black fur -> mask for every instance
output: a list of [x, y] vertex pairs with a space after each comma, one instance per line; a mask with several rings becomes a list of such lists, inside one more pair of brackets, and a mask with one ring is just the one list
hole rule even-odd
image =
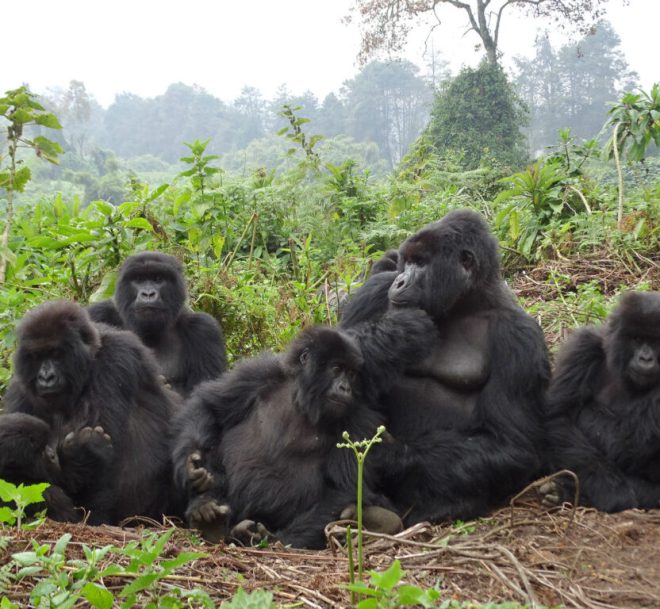
[[73, 302], [57, 301], [39, 306], [26, 315], [18, 329], [18, 345], [15, 357], [15, 373], [5, 397], [5, 412], [31, 415], [47, 423], [51, 440], [56, 444], [62, 471], [60, 485], [76, 504], [91, 511], [89, 523], [116, 523], [125, 517], [143, 515], [158, 518], [169, 509], [171, 471], [168, 428], [174, 409], [173, 394], [165, 389], [158, 375], [157, 365], [153, 357], [133, 334], [103, 326], [94, 326], [83, 308]]
[[[349, 301], [342, 316], [341, 327], [362, 335], [365, 322], [372, 328], [389, 323], [387, 310], [424, 310], [433, 320], [437, 335], [431, 344], [409, 342], [417, 355], [403, 375], [380, 382], [379, 404], [394, 442], [381, 450], [382, 488], [401, 512], [407, 512], [406, 524], [427, 520], [469, 519], [486, 513], [534, 478], [540, 472], [541, 458], [539, 451], [543, 394], [550, 376], [545, 341], [537, 324], [519, 307], [500, 276], [497, 244], [482, 218], [473, 212], [461, 209], [423, 228], [400, 246], [397, 271], [375, 273]], [[363, 335], [362, 348], [376, 354], [382, 348], [380, 340], [392, 331], [383, 326], [381, 334]]]
[[[660, 508], [660, 292], [642, 293], [630, 292], [623, 296], [618, 307], [601, 327], [590, 327], [576, 330], [560, 351], [548, 396], [548, 431], [551, 469], [569, 469], [578, 474], [580, 486], [580, 504], [611, 512], [632, 508]], [[573, 500], [574, 489], [572, 483], [563, 483], [560, 489], [561, 500]]]
[[[319, 327], [304, 331], [283, 356], [265, 355], [241, 363], [219, 380], [203, 384], [193, 393], [180, 418], [181, 429], [174, 452], [175, 476], [178, 487], [190, 496], [189, 514], [204, 502], [213, 501], [231, 507], [230, 527], [247, 518], [263, 523], [284, 543], [300, 547], [324, 547], [324, 524], [339, 517], [342, 510], [355, 501], [356, 485], [356, 462], [351, 450], [335, 448], [344, 430], [348, 431], [353, 439], [371, 438], [383, 418], [369, 407], [364, 393], [369, 391], [365, 362], [357, 341], [348, 334], [331, 328]], [[204, 456], [204, 466], [214, 477], [214, 487], [198, 496], [191, 488], [186, 465], [189, 455], [196, 450]], [[401, 319], [421, 340], [432, 331], [431, 321], [419, 314], [406, 313]], [[369, 504], [389, 504], [371, 491], [371, 474], [368, 466], [365, 484], [365, 501]], [[390, 361], [383, 353], [372, 365], [391, 370], [402, 356], [397, 354]]]
[[33, 484], [47, 482], [51, 485], [44, 493], [45, 506], [37, 506], [37, 510], [47, 508], [48, 516], [54, 520], [75, 522], [81, 519], [81, 511], [76, 511], [72, 500], [59, 485], [62, 475], [56, 447], [51, 444], [51, 429], [46, 422], [36, 417], [22, 413], [0, 414], [0, 478], [15, 484]]
[[143, 252], [129, 257], [121, 267], [114, 299], [91, 305], [87, 308], [92, 320], [130, 330], [139, 336], [143, 343], [152, 349], [167, 381], [176, 392], [185, 397], [202, 381], [217, 378], [227, 367], [224, 339], [221, 327], [213, 317], [204, 313], [194, 313], [185, 306], [186, 290], [182, 265], [175, 257], [158, 252]]

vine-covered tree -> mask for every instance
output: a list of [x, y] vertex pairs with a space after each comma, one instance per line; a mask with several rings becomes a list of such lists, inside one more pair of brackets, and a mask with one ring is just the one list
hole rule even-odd
[[520, 166], [527, 158], [524, 136], [519, 128], [526, 123], [526, 110], [515, 90], [499, 65], [484, 61], [475, 69], [466, 67], [458, 75], [442, 88], [436, 97], [432, 111], [428, 132], [432, 144], [438, 154], [459, 153], [464, 169], [476, 169], [485, 160], [514, 168]]
[[359, 57], [363, 63], [380, 50], [395, 54], [402, 50], [413, 23], [420, 18], [428, 17], [436, 20], [436, 26], [441, 24], [440, 11], [448, 6], [464, 12], [469, 30], [478, 36], [490, 63], [497, 63], [500, 40], [500, 27], [504, 15], [511, 10], [516, 10], [533, 17], [551, 20], [555, 27], [586, 33], [603, 15], [608, 0], [356, 0], [346, 21], [350, 22], [354, 13], [358, 15], [361, 27], [362, 39]]

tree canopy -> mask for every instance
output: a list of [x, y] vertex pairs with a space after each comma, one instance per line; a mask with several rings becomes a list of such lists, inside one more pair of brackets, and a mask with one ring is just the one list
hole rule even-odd
[[431, 17], [436, 20], [434, 27], [441, 25], [439, 10], [445, 7], [451, 7], [463, 11], [467, 21], [469, 31], [474, 32], [480, 39], [489, 62], [497, 63], [500, 38], [500, 27], [504, 14], [514, 9], [536, 18], [551, 20], [556, 27], [585, 33], [602, 17], [608, 0], [355, 0], [351, 13], [345, 20], [350, 22], [354, 13], [358, 14], [362, 33], [362, 39], [359, 60], [364, 62], [378, 52], [396, 53], [402, 50], [413, 23], [421, 17]]

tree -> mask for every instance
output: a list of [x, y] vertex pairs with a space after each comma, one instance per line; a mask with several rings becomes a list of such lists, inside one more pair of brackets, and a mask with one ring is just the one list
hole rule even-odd
[[610, 103], [636, 84], [637, 75], [631, 71], [620, 49], [620, 39], [609, 23], [604, 20], [596, 26], [594, 33], [575, 43], [568, 44], [555, 51], [546, 36], [537, 39], [535, 56], [530, 59], [517, 59], [518, 76], [516, 81], [522, 97], [530, 108], [530, 147], [534, 152], [556, 142], [558, 130], [569, 127], [574, 137], [581, 139], [593, 139], [598, 133]]
[[482, 162], [496, 160], [501, 164], [516, 167], [523, 163], [527, 158], [521, 126], [526, 122], [526, 109], [502, 70], [498, 65], [483, 61], [477, 69], [465, 68], [437, 94], [432, 111], [428, 132], [435, 150], [441, 155], [455, 151], [462, 155], [462, 164], [466, 170], [477, 168]]
[[428, 119], [428, 109], [432, 100], [432, 92], [430, 87], [418, 74], [418, 68], [409, 61], [399, 61], [381, 62], [375, 61], [370, 63], [353, 79], [345, 82], [342, 92], [345, 97], [348, 116], [348, 134], [361, 141], [372, 141], [378, 144], [382, 154], [392, 167], [402, 158], [410, 145], [425, 126]]
[[[362, 40], [359, 58], [362, 64], [379, 50], [396, 53], [403, 49], [413, 21], [422, 16], [433, 15], [437, 21], [436, 26], [441, 24], [437, 11], [448, 6], [464, 11], [468, 24], [468, 30], [475, 33], [480, 39], [489, 62], [495, 64], [498, 58], [499, 38], [501, 21], [507, 9], [516, 9], [532, 17], [550, 19], [560, 28], [587, 32], [596, 21], [602, 17], [607, 0], [356, 0], [351, 10], [358, 13], [362, 29]], [[345, 20], [349, 23], [353, 16], [349, 15]]]

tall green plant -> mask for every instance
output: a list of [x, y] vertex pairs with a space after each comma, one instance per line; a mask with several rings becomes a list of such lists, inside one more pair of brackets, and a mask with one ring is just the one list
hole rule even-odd
[[638, 94], [626, 93], [619, 102], [613, 105], [609, 112], [609, 117], [603, 128], [602, 132], [612, 128], [612, 134], [605, 146], [604, 153], [608, 158], [614, 158], [617, 170], [619, 199], [618, 204], [618, 228], [622, 229], [623, 217], [624, 195], [623, 175], [620, 157], [625, 156], [629, 161], [643, 161], [647, 150], [652, 143], [660, 147], [660, 83], [655, 83], [649, 93], [642, 91]]
[[[5, 223], [0, 241], [0, 286], [5, 283], [7, 263], [14, 258], [8, 247], [9, 238], [14, 212], [14, 193], [22, 192], [31, 178], [31, 172], [19, 155], [20, 148], [32, 150], [38, 157], [57, 164], [57, 158], [63, 151], [60, 145], [40, 135], [30, 138], [26, 135], [26, 126], [41, 126], [54, 129], [61, 129], [61, 125], [54, 114], [47, 112], [43, 106], [36, 101], [36, 96], [24, 86], [17, 89], [8, 91], [0, 99], [0, 116], [8, 122], [7, 131], [7, 153], [0, 153], [0, 189], [6, 190], [7, 208]], [[8, 165], [4, 164], [8, 158]]]

